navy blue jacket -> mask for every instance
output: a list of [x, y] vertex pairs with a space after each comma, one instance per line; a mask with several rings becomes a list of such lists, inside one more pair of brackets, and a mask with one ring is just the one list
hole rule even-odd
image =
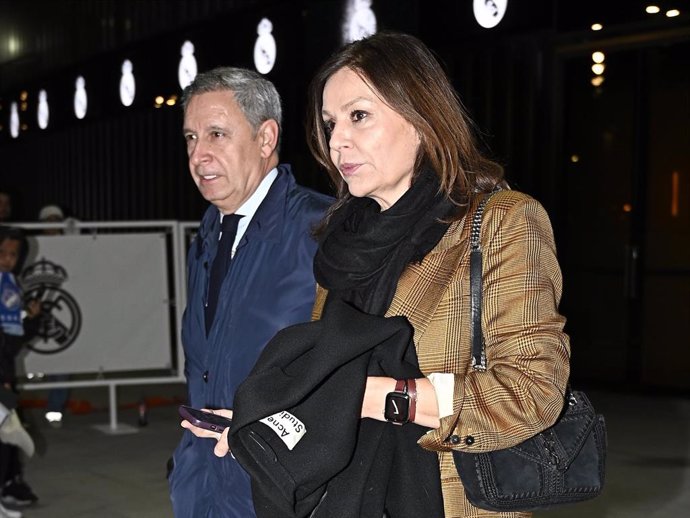
[[[314, 226], [323, 216], [332, 199], [297, 185], [288, 165], [279, 165], [278, 175], [242, 237], [219, 294], [216, 316], [207, 339], [205, 330], [204, 311], [211, 265], [217, 249], [220, 226], [218, 209], [212, 206], [207, 210], [188, 254], [187, 306], [183, 317], [182, 330], [189, 405], [198, 408], [233, 408], [236, 389], [248, 375], [266, 344], [278, 331], [292, 324], [309, 321], [316, 291], [312, 261], [318, 245], [311, 234]], [[169, 478], [172, 502], [176, 518], [250, 518], [254, 516], [249, 476], [230, 454], [221, 460], [212, 453], [216, 441], [197, 438], [186, 430], [173, 456], [174, 466]]]

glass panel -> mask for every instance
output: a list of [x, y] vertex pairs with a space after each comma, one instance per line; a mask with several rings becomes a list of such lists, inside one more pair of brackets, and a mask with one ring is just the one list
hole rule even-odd
[[645, 232], [644, 311], [642, 381], [647, 384], [688, 389], [690, 385], [687, 366], [690, 362], [690, 217], [690, 42], [654, 49], [647, 54], [649, 69], [649, 168], [647, 180], [648, 193]]
[[628, 304], [626, 279], [633, 206], [632, 191], [634, 124], [635, 79], [637, 71], [637, 54], [629, 52], [605, 55], [603, 82], [596, 87], [591, 81], [596, 75], [592, 70], [593, 61], [591, 55], [569, 59], [564, 64], [564, 163], [567, 212], [566, 248], [559, 251], [565, 275], [563, 311], [569, 319], [567, 328], [572, 338], [572, 356], [573, 378], [591, 378], [608, 381], [622, 380], [626, 377], [627, 354]]

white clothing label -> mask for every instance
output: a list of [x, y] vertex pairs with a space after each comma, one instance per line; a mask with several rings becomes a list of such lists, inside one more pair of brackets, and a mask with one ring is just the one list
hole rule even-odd
[[285, 444], [291, 451], [307, 432], [306, 427], [297, 417], [286, 411], [283, 411], [259, 420], [263, 423], [271, 428]]

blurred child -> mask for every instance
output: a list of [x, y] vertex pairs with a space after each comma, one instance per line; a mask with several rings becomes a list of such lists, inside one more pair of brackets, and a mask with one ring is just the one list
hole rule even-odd
[[[28, 251], [28, 243], [22, 231], [15, 227], [0, 226], [0, 382], [4, 389], [16, 392], [16, 381], [15, 358], [21, 348], [37, 331], [41, 309], [39, 301], [32, 300], [24, 307], [22, 292], [14, 275], [21, 270]], [[23, 480], [18, 447], [4, 442], [0, 444], [0, 482], [2, 486], [2, 504], [20, 505], [30, 505], [39, 499]], [[0, 511], [0, 517], [18, 517], [22, 514], [2, 507]]]

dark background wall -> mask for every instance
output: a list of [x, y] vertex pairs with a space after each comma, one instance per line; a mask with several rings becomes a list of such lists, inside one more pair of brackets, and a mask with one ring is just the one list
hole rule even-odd
[[[4, 187], [14, 190], [18, 218], [33, 219], [42, 205], [53, 200], [66, 206], [80, 218], [92, 220], [171, 218], [194, 219], [203, 207], [187, 175], [180, 132], [181, 116], [179, 107], [154, 108], [154, 96], [180, 95], [176, 70], [182, 41], [193, 40], [200, 71], [224, 64], [254, 68], [252, 55], [258, 21], [265, 16], [272, 20], [279, 54], [274, 68], [268, 75], [284, 97], [285, 117], [283, 160], [294, 162], [301, 180], [321, 190], [329, 190], [322, 175], [315, 169], [304, 144], [303, 119], [306, 88], [313, 71], [339, 44], [345, 2], [341, 0], [282, 1], [156, 0], [115, 0], [0, 1], [0, 53], [0, 159]], [[544, 127], [545, 110], [535, 110], [536, 97], [545, 95], [548, 40], [558, 29], [559, 5], [548, 0], [512, 1], [502, 25], [491, 31], [483, 30], [474, 20], [471, 1], [376, 0], [373, 5], [380, 28], [410, 32], [423, 38], [442, 58], [491, 149], [523, 187], [537, 188], [539, 168], [535, 162], [545, 155], [532, 149], [539, 129]], [[133, 106], [124, 108], [117, 95], [122, 60], [131, 59], [137, 80], [137, 95]], [[84, 120], [77, 120], [71, 109], [76, 76], [84, 76], [89, 94], [89, 112]], [[16, 140], [9, 137], [8, 122], [10, 101], [18, 101], [26, 91], [26, 110], [20, 113], [24, 129]], [[40, 131], [35, 118], [39, 89], [47, 89], [52, 108], [49, 129]], [[9, 53], [9, 38], [19, 50]]]
[[[372, 0], [379, 28], [415, 33], [438, 54], [477, 125], [478, 134], [488, 152], [503, 164], [513, 186], [538, 198], [551, 214], [564, 273], [563, 308], [573, 340], [574, 377], [617, 386], [690, 391], [690, 165], [690, 4], [685, 0], [656, 2], [662, 12], [650, 16], [644, 9], [649, 2], [634, 0], [509, 0], [505, 20], [496, 29], [484, 30], [474, 20], [471, 0]], [[282, 159], [293, 164], [300, 182], [326, 192], [331, 188], [307, 152], [303, 127], [307, 85], [315, 69], [339, 44], [345, 2], [341, 0], [169, 0], [0, 0], [0, 189], [13, 193], [16, 220], [34, 220], [41, 205], [57, 202], [82, 220], [198, 219], [205, 206], [189, 176], [181, 133], [180, 106], [155, 108], [154, 97], [180, 95], [176, 69], [183, 41], [193, 40], [199, 71], [226, 64], [252, 68], [257, 25], [263, 16], [271, 19], [278, 50], [276, 65], [268, 75], [283, 95], [285, 114]], [[117, 97], [122, 60], [132, 60], [138, 91], [132, 107], [124, 108]], [[83, 75], [90, 95], [87, 118], [78, 121], [71, 110], [76, 76]], [[50, 125], [40, 131], [35, 118], [39, 89], [47, 89], [51, 106]], [[605, 83], [592, 86], [591, 52], [606, 51]], [[17, 139], [9, 137], [9, 103], [26, 103], [20, 117], [24, 128]], [[663, 13], [677, 7], [681, 16], [670, 18]], [[595, 21], [604, 24], [602, 32], [589, 29]]]

